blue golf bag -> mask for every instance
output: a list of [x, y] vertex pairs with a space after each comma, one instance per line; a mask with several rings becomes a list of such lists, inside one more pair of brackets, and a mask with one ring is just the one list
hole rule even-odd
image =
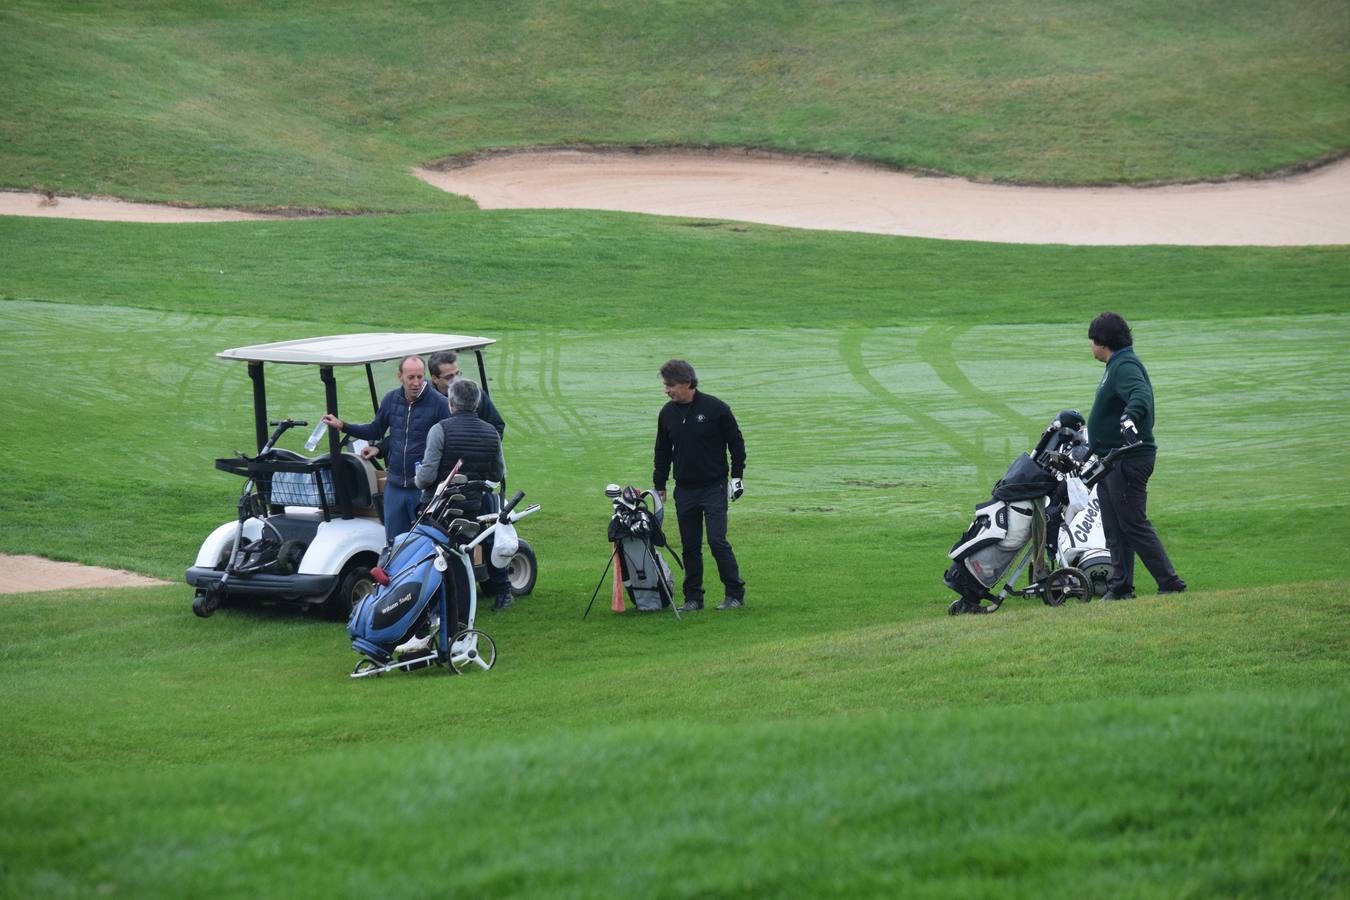
[[461, 554], [454, 552], [450, 536], [438, 526], [424, 521], [404, 536], [385, 568], [389, 581], [354, 607], [348, 626], [354, 650], [378, 664], [388, 664], [393, 658], [397, 648], [416, 636], [432, 635], [437, 662], [447, 659], [451, 636], [472, 625], [471, 606], [476, 598], [469, 586], [472, 570], [466, 574]]
[[347, 626], [354, 650], [362, 656], [351, 674], [357, 678], [396, 670], [408, 670], [445, 663], [453, 673], [471, 668], [489, 670], [496, 660], [496, 647], [489, 635], [475, 629], [477, 586], [472, 551], [493, 537], [493, 560], [500, 569], [519, 549], [513, 522], [538, 510], [537, 504], [516, 514], [512, 511], [525, 494], [519, 491], [501, 511], [464, 519], [465, 494], [448, 492], [449, 487], [471, 494], [496, 486], [486, 482], [469, 482], [453, 471], [439, 486], [409, 532], [399, 536], [383, 565], [371, 570], [378, 589], [354, 606]]

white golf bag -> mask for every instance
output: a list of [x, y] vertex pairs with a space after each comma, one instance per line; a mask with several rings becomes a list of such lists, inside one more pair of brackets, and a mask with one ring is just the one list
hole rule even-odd
[[1061, 565], [1076, 567], [1088, 577], [1092, 596], [1100, 596], [1106, 592], [1111, 572], [1111, 560], [1106, 545], [1100, 508], [1095, 487], [1089, 488], [1078, 477], [1070, 475], [1066, 480], [1067, 501], [1061, 512], [1062, 521], [1059, 525], [1055, 548]]

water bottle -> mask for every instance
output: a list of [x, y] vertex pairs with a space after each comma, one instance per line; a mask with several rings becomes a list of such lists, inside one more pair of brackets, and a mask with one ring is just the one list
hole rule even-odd
[[313, 452], [317, 447], [320, 440], [326, 432], [328, 426], [321, 421], [316, 426], [305, 443], [304, 448], [306, 452]]

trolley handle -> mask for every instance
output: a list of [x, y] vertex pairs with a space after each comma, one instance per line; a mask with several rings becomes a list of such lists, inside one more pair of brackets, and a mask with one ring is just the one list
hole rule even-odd
[[497, 521], [501, 523], [506, 523], [510, 522], [510, 514], [519, 502], [524, 498], [525, 494], [523, 491], [518, 491], [515, 495], [502, 509], [497, 517]]

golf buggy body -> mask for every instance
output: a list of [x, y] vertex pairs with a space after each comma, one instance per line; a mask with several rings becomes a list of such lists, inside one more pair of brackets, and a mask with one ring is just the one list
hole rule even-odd
[[[483, 337], [433, 333], [363, 333], [286, 341], [225, 350], [217, 354], [219, 358], [247, 362], [252, 388], [257, 455], [216, 459], [215, 468], [246, 478], [235, 519], [219, 526], [203, 541], [193, 565], [186, 570], [186, 582], [194, 588], [193, 612], [204, 618], [233, 598], [326, 606], [335, 616], [345, 619], [354, 605], [376, 588], [370, 572], [387, 544], [382, 515], [384, 476], [375, 463], [361, 458], [346, 436], [315, 421], [270, 420], [264, 371], [268, 364], [317, 366], [324, 391], [326, 411], [340, 417], [335, 367], [364, 365], [373, 415], [382, 399], [376, 387], [373, 364], [444, 351], [475, 355], [480, 385], [488, 391], [483, 349], [496, 342]], [[526, 594], [533, 588], [536, 570], [533, 550], [523, 541], [508, 571], [514, 594]], [[326, 430], [327, 450], [311, 457], [275, 446], [289, 428], [316, 426], [305, 448], [313, 451]]]

